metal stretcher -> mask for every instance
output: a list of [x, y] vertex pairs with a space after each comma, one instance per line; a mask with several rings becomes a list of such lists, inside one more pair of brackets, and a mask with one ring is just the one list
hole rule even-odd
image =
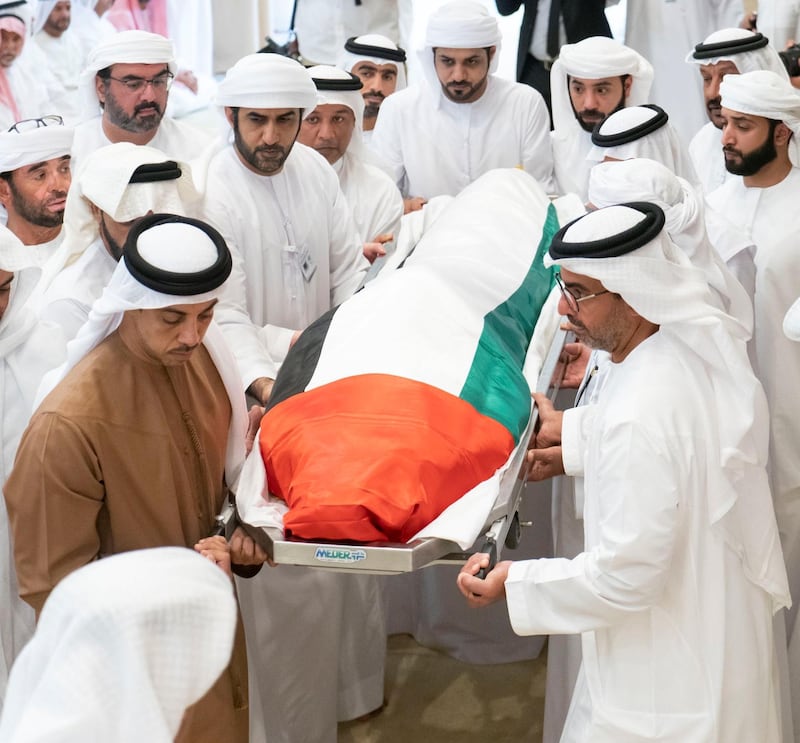
[[[424, 538], [405, 543], [383, 542], [359, 543], [334, 543], [286, 538], [279, 528], [257, 527], [244, 523], [243, 527], [276, 563], [313, 567], [338, 571], [378, 574], [400, 574], [436, 564], [465, 562], [471, 553], [462, 551], [458, 544], [441, 538]], [[537, 407], [533, 405], [528, 424], [510, 463], [501, 478], [499, 492], [486, 523], [486, 532], [474, 543], [481, 546], [476, 551], [490, 553], [490, 568], [499, 559], [503, 546], [514, 548], [519, 544], [521, 527], [518, 511], [529, 467], [526, 460], [527, 444], [534, 432], [538, 419]], [[568, 333], [560, 328], [555, 335], [539, 375], [534, 391], [548, 395], [551, 400], [555, 398], [564, 372], [561, 355]]]

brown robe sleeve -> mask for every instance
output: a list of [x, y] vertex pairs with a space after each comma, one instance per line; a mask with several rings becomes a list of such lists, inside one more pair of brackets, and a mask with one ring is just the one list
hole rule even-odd
[[65, 575], [95, 559], [101, 551], [97, 525], [105, 494], [102, 472], [94, 452], [83, 432], [71, 422], [56, 414], [41, 413], [34, 416], [20, 443], [14, 467], [4, 489], [14, 547], [15, 561], [21, 597], [39, 613], [51, 590]]

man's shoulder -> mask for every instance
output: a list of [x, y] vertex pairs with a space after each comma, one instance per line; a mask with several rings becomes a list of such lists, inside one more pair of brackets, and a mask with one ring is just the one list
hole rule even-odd
[[375, 188], [383, 190], [391, 190], [399, 192], [394, 182], [386, 172], [376, 165], [369, 162], [357, 161], [355, 165], [357, 175], [360, 182], [365, 183], [371, 188]]
[[[685, 417], [691, 417], [695, 413], [701, 417], [707, 414], [702, 404], [705, 394], [711, 394], [711, 388], [704, 390], [708, 375], [701, 359], [688, 351], [669, 331], [660, 330], [645, 340], [620, 364], [614, 366], [609, 373], [609, 383], [603, 389], [603, 398], [609, 420], [628, 419], [642, 423], [655, 430], [671, 427], [674, 416], [680, 412]], [[683, 379], [685, 384], [675, 384], [676, 379]]]
[[81, 159], [100, 147], [109, 144], [102, 131], [102, 116], [99, 114], [77, 124], [74, 129], [72, 152], [73, 163]]
[[729, 198], [734, 195], [744, 193], [747, 189], [743, 182], [742, 177], [735, 177], [726, 179], [722, 184], [708, 193], [706, 197], [707, 202], [720, 213], [725, 213]]
[[44, 293], [43, 298], [45, 302], [56, 301], [62, 299], [73, 298], [86, 303], [91, 304], [100, 294], [112, 275], [116, 264], [111, 257], [105, 250], [99, 238], [88, 246], [76, 261], [67, 266], [57, 274]]
[[386, 98], [381, 105], [379, 116], [393, 115], [397, 116], [407, 112], [415, 110], [420, 104], [427, 92], [422, 84], [415, 84], [401, 90], [397, 91]]
[[546, 110], [546, 104], [541, 94], [538, 90], [528, 85], [496, 76], [491, 78], [491, 84], [487, 91], [489, 98], [493, 105], [497, 105], [501, 107], [523, 107], [531, 110], [536, 109]]
[[721, 142], [722, 133], [713, 123], [709, 121], [695, 133], [690, 142], [689, 147], [690, 150], [697, 150], [699, 154], [718, 154], [714, 152], [705, 153], [700, 149], [709, 146], [713, 141]]
[[[185, 152], [196, 154], [201, 149], [212, 141], [212, 135], [197, 126], [166, 115], [160, 122], [157, 133], [149, 145], [166, 150], [163, 143], [167, 142], [171, 144], [180, 145]], [[182, 157], [177, 154], [173, 156], [185, 160], [192, 159], [189, 157]]]
[[336, 191], [340, 187], [337, 174], [324, 157], [314, 149], [296, 141], [284, 165], [284, 173], [289, 180], [300, 182], [305, 187], [316, 187], [329, 191]]

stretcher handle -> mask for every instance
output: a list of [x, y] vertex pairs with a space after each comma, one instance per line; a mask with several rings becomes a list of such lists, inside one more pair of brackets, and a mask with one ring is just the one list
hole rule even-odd
[[493, 536], [487, 537], [487, 538], [479, 552], [489, 554], [489, 564], [487, 568], [481, 568], [476, 575], [482, 580], [486, 578], [486, 576], [495, 566], [497, 562], [497, 543]]

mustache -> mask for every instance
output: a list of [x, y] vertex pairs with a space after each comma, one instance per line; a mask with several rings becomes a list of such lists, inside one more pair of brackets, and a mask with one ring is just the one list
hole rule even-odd
[[161, 107], [156, 101], [143, 101], [135, 106], [134, 111], [134, 115], [139, 114], [142, 110], [152, 108], [159, 114], [163, 113]]
[[742, 158], [742, 152], [729, 145], [724, 145], [722, 149], [723, 153], [729, 153], [737, 155]]
[[47, 207], [59, 201], [63, 201], [67, 196], [67, 192], [63, 191], [54, 192], [51, 197], [44, 202], [44, 206]]
[[260, 145], [254, 149], [254, 153], [261, 153], [274, 156], [284, 155], [286, 151], [282, 146], [278, 145]]
[[381, 91], [377, 90], [370, 90], [363, 93], [364, 97], [373, 97], [380, 98], [382, 101], [386, 97]]
[[719, 96], [709, 100], [706, 104], [707, 109], [716, 108], [721, 108], [721, 97]]
[[578, 116], [582, 118], [586, 117], [591, 118], [605, 118], [605, 114], [598, 109], [584, 109], [578, 112]]
[[470, 82], [466, 80], [462, 81], [452, 81], [446, 84], [446, 87], [450, 87], [469, 86]]

